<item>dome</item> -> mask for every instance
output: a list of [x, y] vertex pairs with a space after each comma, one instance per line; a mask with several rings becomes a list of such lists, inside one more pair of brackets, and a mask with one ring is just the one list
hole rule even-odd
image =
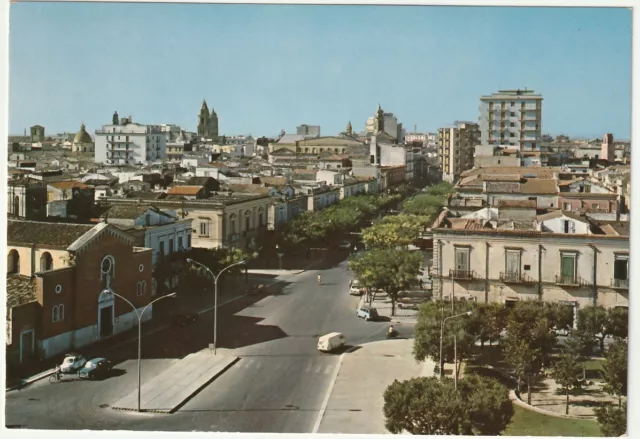
[[87, 132], [84, 124], [82, 124], [79, 132], [78, 132], [74, 138], [74, 142], [72, 143], [84, 144], [89, 143], [93, 143], [93, 141], [89, 134]]

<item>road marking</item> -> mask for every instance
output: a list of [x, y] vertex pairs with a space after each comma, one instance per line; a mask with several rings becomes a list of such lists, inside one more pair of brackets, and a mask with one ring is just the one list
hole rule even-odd
[[324, 373], [325, 375], [330, 373], [332, 369], [332, 368], [329, 364], [325, 369]]
[[320, 372], [322, 368], [321, 364], [320, 366], [319, 364], [317, 367], [316, 365], [315, 373], [320, 373]]
[[351, 351], [351, 349], [341, 355], [335, 367], [334, 373], [332, 379], [328, 388], [320, 410], [317, 417], [313, 428], [312, 433], [317, 433], [320, 427], [321, 422], [326, 410], [330, 397], [339, 373], [341, 365], [346, 354]]
[[310, 372], [312, 365], [310, 364], [308, 364], [305, 370], [305, 374], [306, 373]]

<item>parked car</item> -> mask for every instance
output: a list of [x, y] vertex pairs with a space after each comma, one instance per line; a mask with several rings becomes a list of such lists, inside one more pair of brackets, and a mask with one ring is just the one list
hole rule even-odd
[[362, 307], [364, 308], [359, 308], [357, 311], [357, 317], [359, 317], [363, 318], [367, 321], [373, 320], [377, 320], [379, 316], [376, 308], [368, 307]]
[[354, 279], [351, 284], [349, 292], [352, 295], [361, 295], [364, 293], [364, 289], [361, 285], [359, 281], [356, 279]]
[[74, 373], [81, 369], [87, 361], [85, 357], [79, 354], [75, 353], [67, 353], [60, 367], [60, 371], [65, 374], [70, 373]]
[[340, 333], [335, 332], [323, 336], [318, 339], [317, 349], [322, 352], [330, 352], [341, 347], [345, 346], [346, 342], [344, 335]]
[[342, 241], [339, 245], [340, 249], [347, 250], [351, 249], [352, 247], [352, 246], [351, 242], [347, 241]]
[[97, 358], [90, 359], [78, 372], [78, 377], [82, 379], [90, 379], [103, 378], [109, 374], [113, 367], [111, 361], [101, 357]]

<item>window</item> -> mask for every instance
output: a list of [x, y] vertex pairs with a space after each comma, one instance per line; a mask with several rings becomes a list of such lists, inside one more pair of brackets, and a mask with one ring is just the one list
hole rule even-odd
[[521, 255], [521, 250], [506, 250], [506, 262], [505, 269], [506, 279], [516, 281], [520, 279]]
[[628, 288], [628, 260], [629, 256], [626, 254], [616, 254], [614, 262], [613, 285], [615, 287], [619, 287]]
[[245, 220], [245, 230], [248, 231], [250, 230], [250, 217], [246, 217]]
[[455, 272], [456, 276], [467, 276], [469, 271], [469, 262], [470, 250], [467, 248], [455, 248]]
[[165, 255], [165, 245], [164, 241], [160, 241], [159, 244], [159, 254], [161, 257]]
[[177, 240], [178, 251], [182, 251], [183, 249], [183, 244], [182, 237], [178, 237]]
[[14, 249], [12, 249], [9, 253], [8, 255], [7, 262], [8, 273], [15, 274], [21, 273], [20, 272], [20, 257], [18, 251]]
[[510, 116], [512, 117], [515, 116], [515, 112], [510, 112]]
[[571, 233], [575, 233], [575, 224], [573, 221], [569, 220], [564, 220], [564, 233], [570, 234]]
[[53, 259], [50, 253], [49, 252], [45, 252], [41, 255], [40, 260], [40, 271], [43, 272], [48, 271], [53, 269]]
[[596, 203], [592, 203], [591, 206], [592, 209], [596, 209], [600, 206]]
[[191, 235], [188, 235], [187, 238], [187, 249], [190, 249], [191, 247]]
[[577, 253], [572, 253], [562, 252], [561, 255], [561, 272], [560, 279], [562, 284], [576, 284]]
[[146, 226], [151, 226], [151, 216], [152, 215], [148, 214], [145, 216], [145, 220]]
[[209, 234], [209, 226], [208, 221], [201, 221], [200, 224], [200, 235], [203, 236], [208, 236]]
[[65, 305], [62, 304], [53, 306], [52, 311], [52, 322], [54, 323], [59, 322], [64, 320], [64, 306]]
[[141, 296], [145, 294], [146, 292], [146, 281], [141, 281], [137, 283], [137, 288], [136, 292], [137, 296]]
[[115, 277], [115, 261], [112, 256], [108, 255], [103, 258], [100, 268], [101, 272], [101, 280], [108, 277], [109, 281]]
[[572, 207], [570, 203], [563, 203], [563, 210], [567, 211], [571, 211], [571, 207]]
[[174, 243], [174, 241], [171, 237], [171, 239], [169, 239], [169, 246], [168, 244], [169, 253], [173, 253], [171, 252], [175, 251], [173, 243]]

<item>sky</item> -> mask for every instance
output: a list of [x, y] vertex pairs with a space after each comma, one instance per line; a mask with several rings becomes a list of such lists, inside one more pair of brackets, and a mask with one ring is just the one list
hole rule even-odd
[[172, 123], [194, 132], [203, 98], [218, 115], [221, 135], [275, 136], [282, 129], [293, 134], [298, 124], [320, 125], [323, 136], [339, 134], [350, 120], [355, 131], [362, 131], [367, 118], [373, 116], [378, 105], [397, 116], [408, 131], [434, 131], [457, 120], [478, 120], [480, 96], [502, 89], [527, 88], [543, 94], [542, 129], [544, 133], [597, 138], [610, 131], [619, 140], [630, 138], [631, 114], [631, 10], [618, 8], [553, 8], [401, 6], [364, 6], [40, 3], [12, 3], [10, 11], [10, 58], [9, 133], [20, 134], [31, 125], [45, 125], [47, 133], [76, 132], [83, 121], [90, 132], [111, 121], [113, 112], [133, 117], [134, 122], [153, 124]]

